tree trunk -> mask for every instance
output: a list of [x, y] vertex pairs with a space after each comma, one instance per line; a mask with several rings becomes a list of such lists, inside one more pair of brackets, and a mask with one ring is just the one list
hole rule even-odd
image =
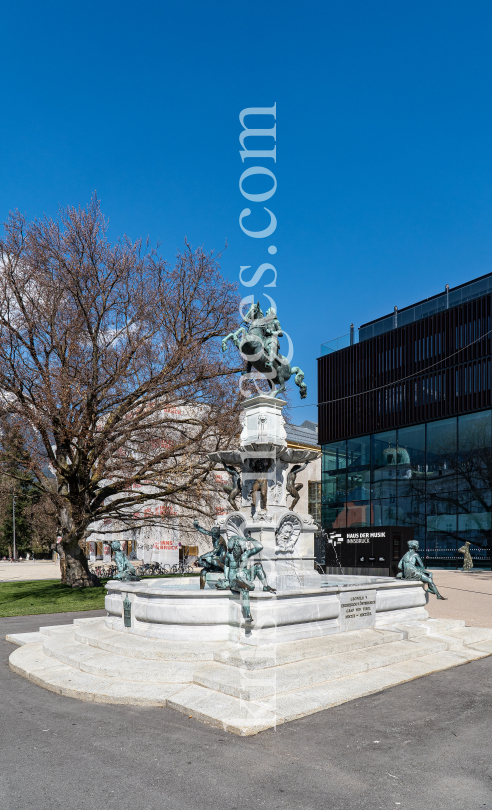
[[54, 547], [56, 553], [59, 557], [60, 568], [61, 580], [62, 583], [66, 583], [66, 568], [65, 553], [61, 543], [57, 543]]
[[100, 585], [99, 579], [89, 571], [88, 562], [85, 553], [81, 547], [80, 543], [81, 539], [74, 534], [67, 537], [63, 542], [64, 561], [65, 565], [61, 567], [61, 582], [74, 588], [85, 587], [90, 587]]

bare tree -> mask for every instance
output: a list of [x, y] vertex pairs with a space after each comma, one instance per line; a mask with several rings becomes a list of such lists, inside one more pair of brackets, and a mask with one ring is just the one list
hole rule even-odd
[[95, 195], [87, 209], [64, 208], [57, 220], [46, 218], [29, 223], [19, 212], [10, 215], [0, 247], [0, 388], [2, 404], [1, 420], [21, 431], [24, 449], [23, 465], [32, 474], [35, 487], [55, 505], [62, 533], [66, 583], [76, 587], [94, 584], [81, 544], [94, 525], [115, 530], [153, 522], [172, 525], [198, 511], [206, 515], [213, 511], [208, 453], [230, 443], [236, 433], [234, 370], [223, 357], [218, 340], [235, 326], [237, 306], [236, 288], [221, 277], [216, 257], [200, 249], [193, 251], [187, 243], [172, 268], [147, 244], [133, 243], [126, 237], [111, 245], [107, 237], [107, 228]]

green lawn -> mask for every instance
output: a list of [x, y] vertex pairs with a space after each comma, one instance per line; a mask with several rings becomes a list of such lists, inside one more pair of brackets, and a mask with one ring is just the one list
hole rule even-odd
[[11, 582], [0, 583], [0, 617], [6, 617], [37, 614], [92, 610], [103, 609], [106, 592], [104, 585], [85, 589], [75, 589], [61, 584], [59, 580], [41, 580], [37, 581]]
[[[105, 579], [101, 586], [82, 589], [76, 589], [63, 585], [57, 580], [41, 580], [39, 581], [11, 582], [0, 583], [0, 617], [8, 617], [39, 614], [104, 609], [104, 599], [106, 594]], [[196, 576], [200, 574], [192, 574]]]

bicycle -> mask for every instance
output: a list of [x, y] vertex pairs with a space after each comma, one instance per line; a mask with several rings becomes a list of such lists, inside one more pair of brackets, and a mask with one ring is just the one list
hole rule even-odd
[[185, 563], [180, 563], [172, 566], [171, 573], [183, 575], [193, 573], [193, 568]]
[[89, 571], [93, 574], [99, 578], [111, 579], [116, 571], [116, 567], [113, 565], [106, 566], [102, 565], [96, 565], [94, 566], [89, 566]]
[[160, 575], [165, 572], [162, 567], [159, 563], [148, 563], [141, 566], [140, 570], [141, 576], [156, 576]]

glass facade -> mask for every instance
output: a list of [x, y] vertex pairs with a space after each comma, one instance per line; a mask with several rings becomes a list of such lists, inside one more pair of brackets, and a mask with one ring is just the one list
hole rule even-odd
[[492, 506], [492, 410], [486, 410], [322, 445], [322, 520], [324, 529], [331, 530], [343, 527], [412, 526], [428, 565], [455, 568], [462, 567], [466, 542], [476, 567], [491, 568]]

